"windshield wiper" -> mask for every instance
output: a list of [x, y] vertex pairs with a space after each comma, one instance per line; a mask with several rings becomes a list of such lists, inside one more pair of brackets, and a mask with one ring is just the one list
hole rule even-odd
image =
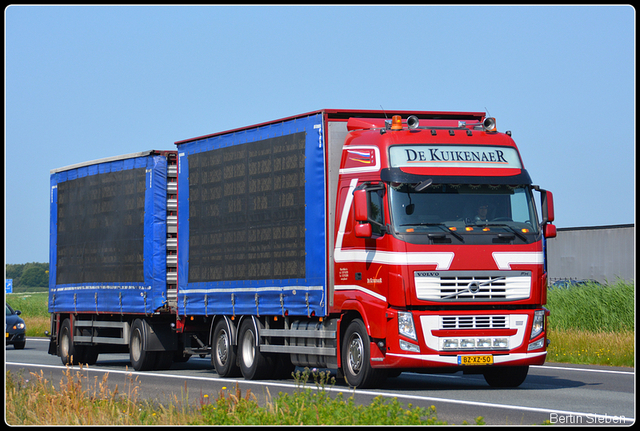
[[464, 242], [464, 238], [459, 234], [458, 233], [447, 228], [445, 224], [443, 223], [409, 223], [407, 224], [402, 224], [399, 226], [434, 226], [438, 227], [444, 231], [446, 233], [448, 233], [452, 235], [462, 242]]

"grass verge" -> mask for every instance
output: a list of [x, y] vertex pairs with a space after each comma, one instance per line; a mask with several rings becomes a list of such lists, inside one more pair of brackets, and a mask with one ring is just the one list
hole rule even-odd
[[592, 283], [572, 287], [568, 289], [549, 289], [548, 294], [547, 307], [551, 312], [548, 321], [548, 337], [551, 341], [548, 350], [547, 361], [583, 364], [620, 366], [634, 367], [635, 363], [635, 293], [634, 284], [618, 280], [617, 282], [609, 285], [603, 285]]
[[[42, 374], [31, 373], [28, 377], [6, 373], [6, 422], [11, 425], [202, 425], [415, 425], [443, 425], [447, 423], [437, 420], [435, 407], [424, 408], [404, 405], [397, 400], [378, 397], [368, 406], [356, 405], [352, 396], [345, 398], [342, 392], [332, 398], [324, 386], [335, 382], [328, 380], [328, 373], [299, 372], [295, 375], [297, 387], [293, 394], [280, 393], [274, 398], [267, 392], [266, 400], [262, 404], [249, 390], [243, 395], [237, 383], [233, 391], [223, 387], [215, 397], [203, 393], [194, 403], [190, 402], [185, 389], [181, 399], [176, 398], [165, 404], [138, 399], [138, 382], [129, 375], [120, 390], [117, 384], [114, 389], [107, 383], [108, 373], [90, 383], [81, 371], [68, 368], [57, 387]], [[310, 376], [314, 379], [317, 388], [311, 389], [306, 384]], [[482, 418], [477, 418], [474, 423], [483, 424]]]
[[547, 362], [555, 362], [594, 365], [600, 365], [634, 367], [634, 355], [635, 333], [630, 331], [618, 332], [595, 332], [572, 329], [550, 329], [548, 338], [552, 341], [548, 347]]

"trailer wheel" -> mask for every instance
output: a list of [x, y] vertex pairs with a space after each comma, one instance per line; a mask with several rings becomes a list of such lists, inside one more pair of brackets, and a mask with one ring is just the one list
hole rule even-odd
[[217, 373], [221, 377], [237, 377], [241, 373], [236, 363], [236, 351], [232, 343], [231, 334], [225, 320], [220, 320], [215, 326], [212, 337], [211, 344], [211, 361]]
[[240, 328], [238, 340], [238, 352], [240, 369], [245, 379], [250, 380], [257, 380], [266, 377], [273, 364], [270, 357], [263, 354], [260, 350], [258, 343], [258, 335], [257, 330], [252, 319], [245, 319]]
[[71, 324], [69, 319], [65, 319], [61, 325], [58, 340], [59, 355], [63, 364], [66, 365], [77, 365], [78, 363], [77, 353], [76, 352], [72, 340]]
[[342, 369], [346, 382], [351, 386], [359, 388], [370, 388], [379, 385], [385, 380], [386, 376], [385, 371], [375, 369], [371, 367], [370, 358], [370, 348], [369, 337], [364, 323], [359, 319], [355, 319], [348, 325], [344, 335], [342, 350]]
[[520, 386], [526, 378], [528, 373], [528, 366], [521, 366], [519, 367], [499, 367], [491, 368], [484, 372], [483, 374], [486, 381], [491, 387], [502, 388], [512, 388]]
[[145, 334], [144, 327], [144, 323], [141, 319], [136, 319], [131, 328], [130, 342], [129, 346], [130, 350], [130, 360], [133, 367], [136, 371], [144, 371], [152, 369], [155, 364], [156, 357], [155, 352], [144, 350], [145, 343], [144, 340]]
[[72, 331], [71, 324], [69, 319], [65, 319], [62, 324], [59, 335], [59, 354], [64, 365], [72, 365], [85, 364], [92, 365], [96, 363], [99, 353], [96, 347], [90, 346], [79, 346], [74, 344], [72, 340]]

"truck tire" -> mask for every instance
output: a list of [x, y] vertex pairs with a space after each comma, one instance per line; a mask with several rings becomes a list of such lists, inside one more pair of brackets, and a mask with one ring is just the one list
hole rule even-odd
[[372, 368], [370, 361], [370, 346], [369, 337], [365, 326], [361, 319], [355, 319], [348, 325], [344, 335], [342, 347], [342, 369], [346, 381], [350, 386], [360, 388], [369, 388], [377, 386], [383, 383], [386, 377], [385, 371]]
[[512, 388], [520, 386], [526, 378], [528, 373], [528, 366], [520, 366], [518, 367], [498, 367], [492, 368], [484, 372], [483, 374], [486, 381], [491, 387], [500, 388]]
[[129, 347], [130, 351], [130, 358], [131, 364], [136, 371], [145, 371], [153, 369], [156, 362], [156, 352], [144, 350], [145, 344], [145, 338], [144, 321], [137, 319], [132, 323]]
[[235, 348], [232, 344], [232, 336], [225, 320], [220, 320], [215, 326], [212, 334], [211, 347], [211, 362], [217, 373], [221, 377], [236, 377], [240, 375], [240, 370], [236, 364], [237, 357]]
[[267, 376], [273, 365], [271, 358], [261, 352], [258, 343], [258, 336], [257, 329], [252, 319], [245, 319], [241, 325], [238, 338], [238, 354], [240, 369], [245, 379], [250, 380], [256, 380], [261, 379]]
[[59, 355], [63, 364], [66, 365], [72, 365], [85, 364], [92, 365], [96, 363], [98, 355], [99, 354], [96, 347], [88, 346], [78, 346], [73, 343], [72, 331], [71, 324], [69, 319], [65, 319], [61, 326], [58, 339], [59, 351]]
[[75, 350], [72, 339], [72, 333], [71, 324], [69, 319], [65, 319], [60, 327], [60, 331], [58, 337], [58, 349], [61, 360], [64, 365], [77, 365], [78, 356]]

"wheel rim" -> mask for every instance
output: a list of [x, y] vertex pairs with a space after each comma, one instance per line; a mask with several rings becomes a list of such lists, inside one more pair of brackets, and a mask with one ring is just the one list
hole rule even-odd
[[141, 355], [142, 347], [141, 338], [140, 334], [138, 330], [136, 330], [133, 335], [131, 342], [130, 350], [131, 352], [131, 356], [134, 361], [138, 361], [140, 359]]
[[247, 368], [251, 368], [254, 362], [255, 354], [255, 338], [251, 330], [246, 330], [243, 336], [242, 349], [242, 360], [244, 364]]
[[67, 360], [70, 360], [69, 356], [70, 346], [70, 339], [68, 331], [66, 329], [62, 331], [60, 344], [61, 356], [63, 358], [67, 358]]
[[216, 345], [216, 354], [218, 361], [221, 365], [225, 365], [228, 359], [229, 345], [228, 339], [226, 331], [222, 330], [219, 335]]
[[351, 337], [349, 341], [348, 350], [347, 367], [348, 365], [349, 370], [353, 375], [357, 375], [361, 371], [362, 365], [362, 360], [364, 352], [364, 346], [363, 341], [359, 334], [355, 333]]

